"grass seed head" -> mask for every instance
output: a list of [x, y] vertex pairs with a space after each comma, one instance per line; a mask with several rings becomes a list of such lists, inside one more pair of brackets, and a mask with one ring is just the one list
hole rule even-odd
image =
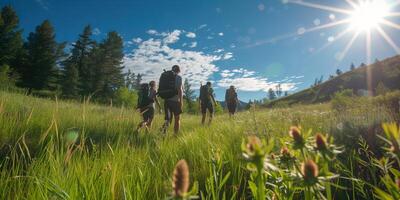
[[173, 195], [176, 197], [184, 197], [187, 192], [188, 192], [189, 186], [189, 168], [186, 161], [182, 159], [183, 160], [178, 161], [178, 162], [175, 167], [173, 174]]
[[319, 171], [318, 167], [313, 160], [307, 160], [306, 162], [302, 163], [301, 170], [303, 176], [305, 180], [310, 180], [314, 179], [318, 177]]

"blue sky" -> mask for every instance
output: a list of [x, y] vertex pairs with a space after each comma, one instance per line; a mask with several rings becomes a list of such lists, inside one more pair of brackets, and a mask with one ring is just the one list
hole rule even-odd
[[[317, 77], [322, 75], [326, 78], [338, 68], [346, 72], [352, 62], [357, 66], [366, 61], [366, 33], [361, 33], [344, 57], [341, 56], [346, 46], [353, 35], [354, 30], [337, 39], [337, 35], [350, 25], [346, 24], [316, 31], [306, 31], [313, 28], [347, 18], [347, 14], [312, 8], [294, 3], [289, 0], [173, 0], [112, 0], [0, 0], [1, 5], [11, 4], [16, 10], [20, 18], [20, 24], [24, 31], [25, 36], [44, 20], [49, 19], [55, 27], [57, 40], [73, 43], [85, 25], [90, 24], [94, 29], [94, 39], [99, 40], [103, 39], [108, 31], [118, 31], [124, 39], [126, 56], [124, 60], [126, 67], [137, 73], [144, 73], [146, 80], [157, 79], [162, 69], [169, 68], [175, 63], [182, 65], [184, 78], [188, 78], [195, 87], [209, 79], [215, 84], [217, 99], [223, 99], [225, 88], [233, 84], [239, 89], [239, 98], [245, 101], [264, 98], [268, 89], [280, 83], [284, 89], [291, 93], [309, 87]], [[377, 32], [372, 30], [372, 48], [371, 57], [381, 59], [398, 54]], [[348, 9], [352, 8], [346, 1], [332, 0], [304, 1]], [[400, 45], [400, 36], [398, 29], [388, 26], [382, 26], [383, 30], [390, 36], [393, 42]], [[390, 18], [392, 22], [399, 23], [400, 16]], [[391, 9], [400, 13], [400, 6]], [[329, 42], [329, 47], [321, 48]], [[395, 1], [387, 0], [389, 4]]]

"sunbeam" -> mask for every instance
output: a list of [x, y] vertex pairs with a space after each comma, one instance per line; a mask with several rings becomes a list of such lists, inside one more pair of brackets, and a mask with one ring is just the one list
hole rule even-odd
[[319, 4], [306, 2], [301, 0], [288, 0], [288, 3], [291, 3], [300, 5], [313, 8], [329, 11], [341, 13], [346, 14], [351, 14], [351, 11], [349, 10], [333, 7]]
[[395, 50], [397, 54], [400, 54], [400, 49], [391, 38], [391, 37], [387, 35], [387, 34], [381, 27], [377, 27], [377, 28], [378, 31], [381, 35], [391, 47]]
[[391, 10], [395, 7], [400, 5], [400, 0], [390, 4], [385, 0], [344, 0], [347, 4], [351, 6], [349, 9], [324, 5], [316, 3], [312, 3], [301, 0], [289, 0], [286, 2], [311, 8], [344, 14], [349, 16], [341, 20], [312, 28], [303, 30], [302, 34], [338, 26], [344, 24], [349, 24], [349, 28], [338, 34], [333, 41], [329, 42], [315, 52], [318, 52], [324, 49], [351, 31], [354, 31], [354, 35], [346, 46], [340, 57], [340, 61], [345, 57], [360, 33], [363, 32], [366, 34], [366, 55], [367, 63], [370, 64], [372, 56], [372, 31], [377, 30], [380, 34], [393, 49], [395, 49], [396, 53], [400, 54], [400, 51], [393, 39], [389, 37], [380, 26], [381, 24], [395, 29], [400, 30], [400, 25], [389, 20], [388, 18], [400, 16], [400, 12], [392, 12]]
[[340, 60], [342, 60], [346, 55], [352, 46], [355, 41], [358, 37], [360, 33], [361, 32], [356, 32], [350, 40], [349, 43], [348, 43], [343, 51], [340, 56]]

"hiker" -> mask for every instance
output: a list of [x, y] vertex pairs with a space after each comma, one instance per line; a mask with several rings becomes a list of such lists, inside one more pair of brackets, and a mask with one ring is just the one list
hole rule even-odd
[[202, 125], [204, 125], [206, 117], [207, 109], [209, 112], [209, 124], [211, 124], [213, 118], [214, 110], [214, 106], [212, 105], [216, 105], [216, 102], [214, 98], [214, 94], [213, 90], [211, 86], [211, 82], [207, 82], [206, 85], [202, 85], [200, 88], [200, 93], [199, 97], [201, 110], [202, 116], [202, 122], [201, 120]]
[[229, 114], [230, 117], [234, 116], [237, 109], [237, 106], [239, 102], [236, 91], [235, 87], [233, 85], [228, 89], [226, 90], [225, 99], [225, 101]]
[[180, 68], [178, 65], [174, 65], [171, 70], [163, 72], [160, 77], [159, 87], [158, 94], [164, 100], [165, 118], [165, 122], [162, 128], [163, 133], [166, 133], [168, 127], [173, 118], [175, 119], [174, 128], [174, 133], [177, 134], [180, 128], [180, 114], [182, 113], [183, 101], [183, 97], [182, 78], [179, 74], [180, 72]]
[[161, 107], [156, 95], [157, 94], [156, 89], [156, 85], [155, 81], [151, 81], [147, 84], [148, 83], [141, 84], [139, 92], [138, 103], [138, 107], [141, 114], [142, 114], [143, 120], [137, 127], [137, 131], [141, 128], [145, 127], [147, 131], [150, 127], [151, 129], [152, 122], [154, 118], [155, 108], [155, 103], [156, 103], [158, 107], [160, 112], [161, 112]]

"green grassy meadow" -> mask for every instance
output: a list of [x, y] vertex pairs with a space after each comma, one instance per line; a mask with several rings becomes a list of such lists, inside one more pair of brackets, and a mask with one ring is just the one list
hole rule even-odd
[[[249, 184], [254, 172], [248, 169], [248, 161], [242, 155], [242, 144], [249, 135], [256, 135], [264, 142], [266, 157], [274, 159], [272, 155], [279, 155], [282, 147], [288, 146], [296, 159], [294, 171], [307, 158], [313, 158], [320, 167], [321, 175], [328, 170], [338, 176], [331, 180], [331, 185], [313, 191], [314, 195], [310, 196], [304, 186], [294, 186], [285, 175], [289, 168], [267, 173], [266, 179], [272, 181], [267, 186], [265, 194], [267, 199], [318, 199], [320, 194], [327, 199], [373, 199], [378, 197], [374, 192], [375, 187], [386, 189], [379, 179], [383, 175], [378, 169], [363, 165], [374, 159], [379, 161], [384, 153], [378, 138], [367, 140], [373, 134], [382, 132], [380, 124], [394, 121], [390, 110], [380, 106], [363, 105], [355, 106], [339, 112], [331, 109], [330, 103], [277, 109], [261, 109], [254, 107], [247, 111], [239, 113], [235, 119], [231, 119], [225, 114], [218, 115], [211, 126], [200, 126], [200, 116], [183, 114], [182, 119], [182, 129], [180, 134], [174, 135], [171, 126], [168, 135], [163, 135], [159, 130], [163, 122], [163, 115], [157, 115], [152, 128], [148, 133], [143, 130], [138, 133], [134, 131], [141, 118], [133, 108], [121, 108], [84, 103], [42, 99], [0, 91], [0, 199], [165, 199], [171, 196], [174, 165], [181, 159], [185, 159], [189, 165], [190, 175], [190, 187], [198, 183], [197, 195], [205, 199], [256, 199]], [[329, 142], [345, 150], [334, 159], [323, 163], [323, 157], [311, 150], [298, 151], [289, 143], [293, 140], [288, 133], [292, 125], [300, 126], [304, 137], [313, 138], [316, 133], [324, 134]], [[367, 153], [375, 154], [367, 157], [360, 153], [363, 149]], [[278, 177], [282, 178], [286, 184], [280, 185]], [[366, 134], [365, 140], [360, 140], [362, 134]]]

